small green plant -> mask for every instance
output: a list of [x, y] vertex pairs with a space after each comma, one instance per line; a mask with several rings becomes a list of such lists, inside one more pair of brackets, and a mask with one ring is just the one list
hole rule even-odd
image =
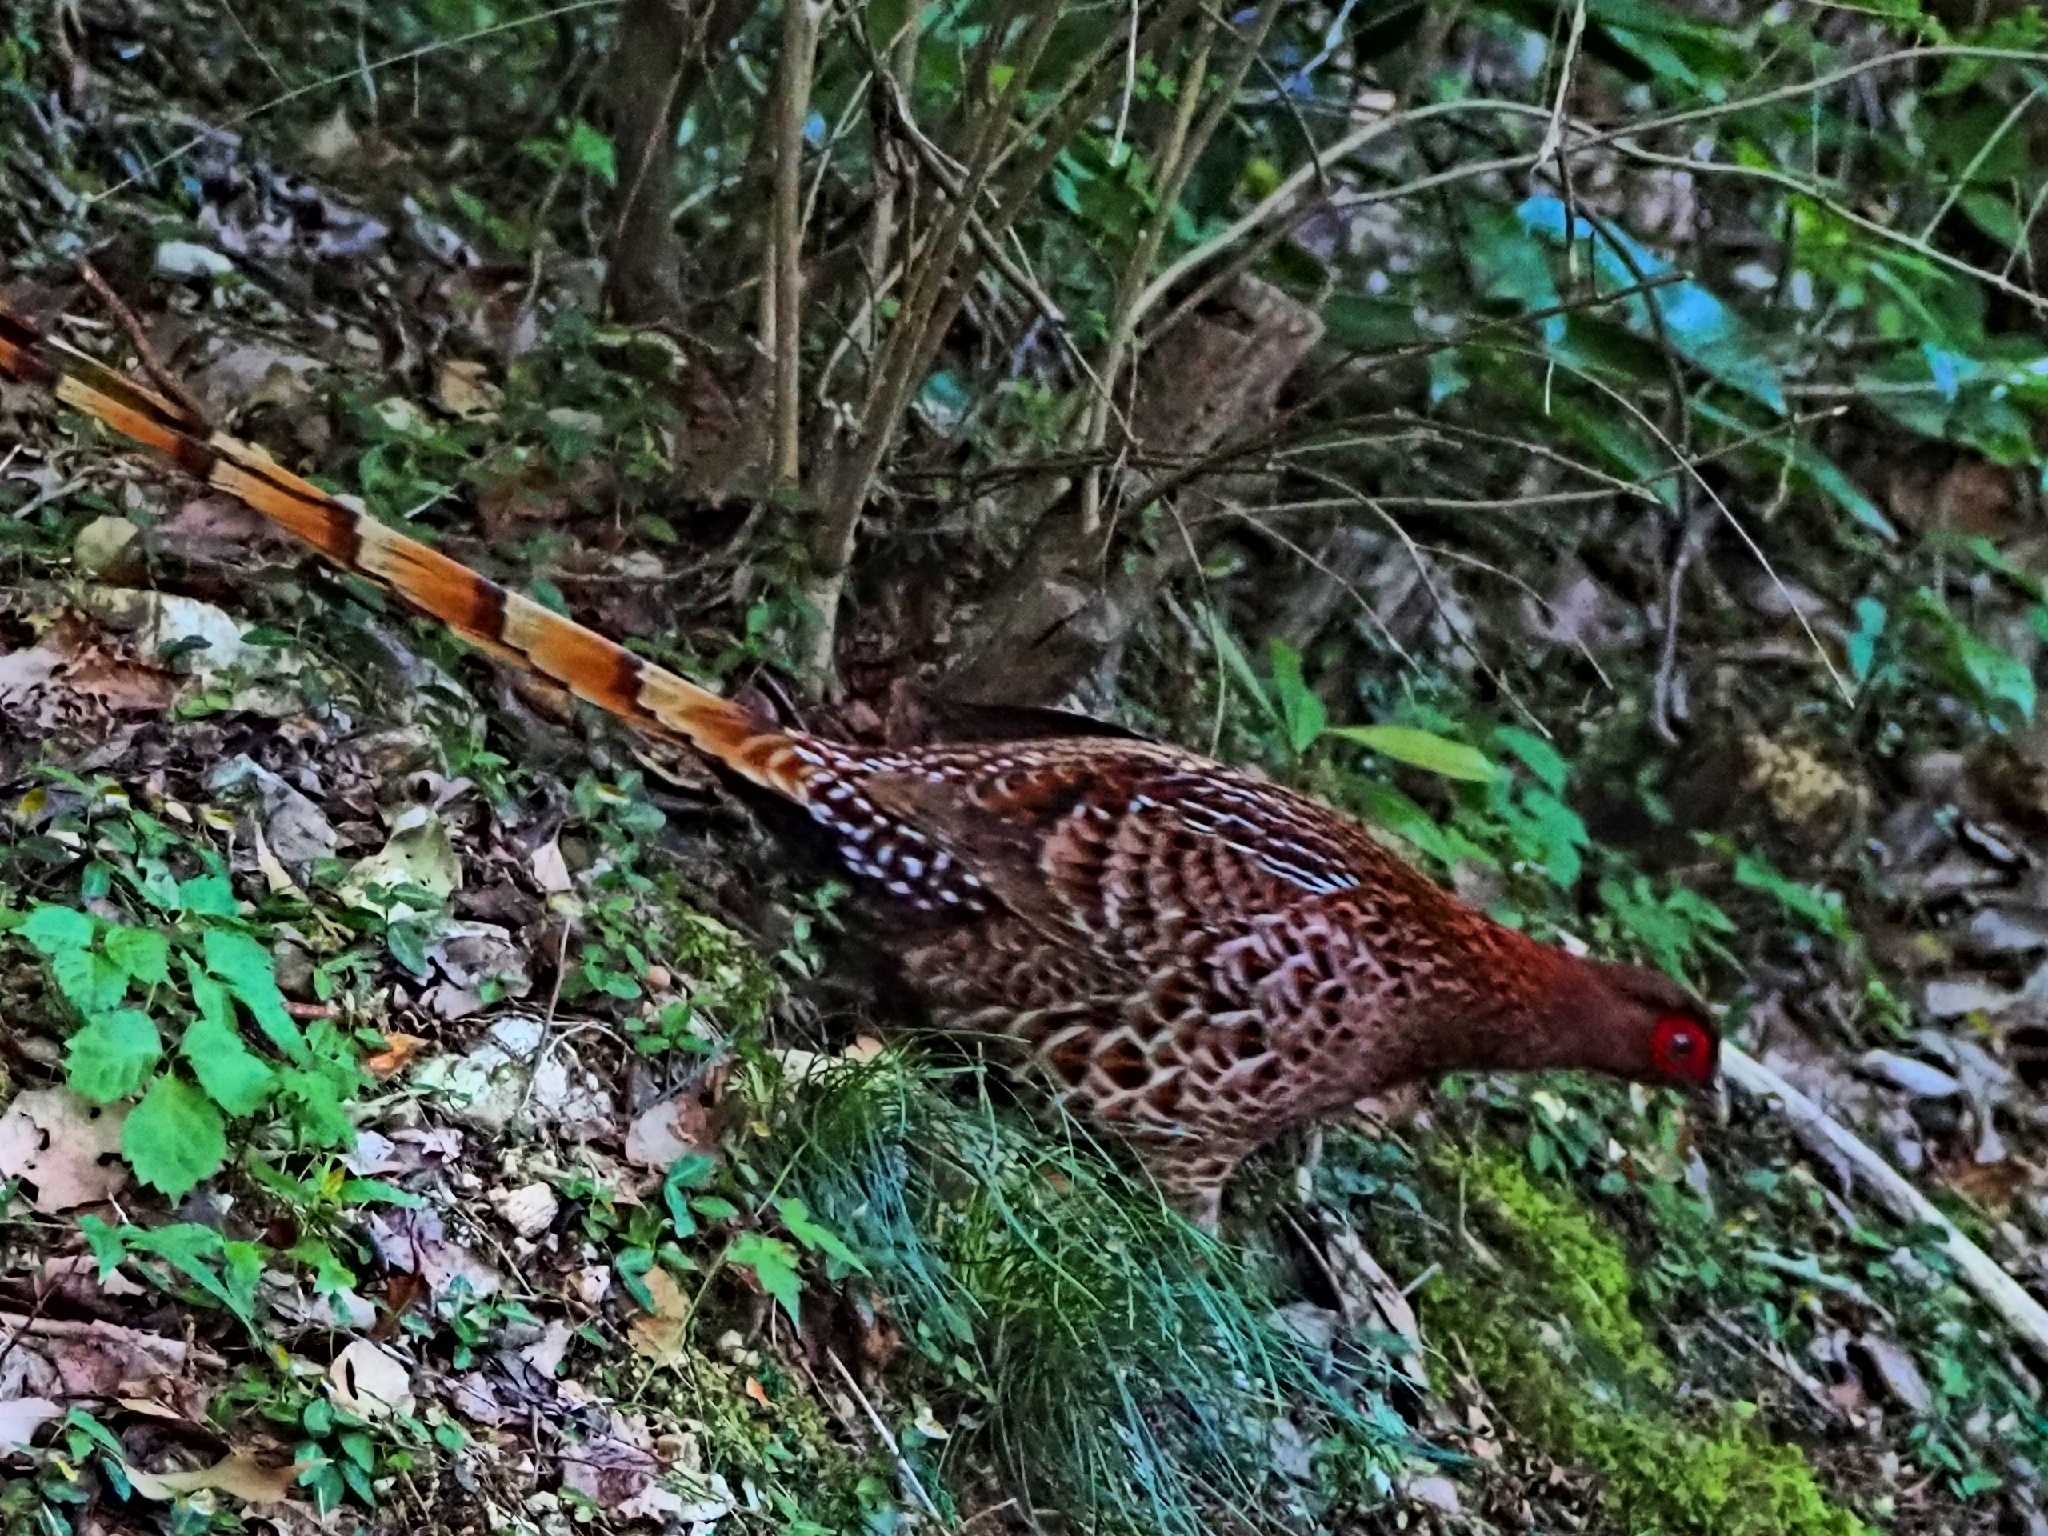
[[[278, 989], [268, 951], [243, 922], [225, 870], [208, 850], [199, 852], [200, 872], [178, 878], [170, 863], [178, 839], [163, 824], [143, 811], [124, 807], [92, 824], [98, 856], [84, 871], [78, 907], [49, 901], [0, 918], [0, 928], [37, 957], [72, 1020], [65, 1056], [67, 1085], [93, 1104], [128, 1104], [121, 1150], [141, 1181], [175, 1200], [226, 1164], [229, 1127], [271, 1113], [305, 1144], [343, 1146], [353, 1134], [344, 1105], [362, 1079], [353, 1043], [329, 1020], [302, 1029]], [[138, 915], [132, 922], [105, 915], [119, 894]]]
[[[583, 835], [593, 840], [600, 859], [590, 878], [579, 942], [563, 986], [565, 1000], [613, 999], [618, 1004], [642, 1004], [624, 1020], [637, 1049], [648, 1055], [676, 1048], [704, 1054], [719, 1040], [760, 1025], [774, 996], [774, 979], [755, 951], [736, 933], [684, 899], [677, 876], [661, 867], [654, 839], [666, 823], [662, 812], [640, 796], [638, 776], [629, 774], [614, 786], [586, 774], [577, 781], [572, 797]], [[657, 997], [650, 999], [650, 981], [662, 980]]]
[[118, 1439], [87, 1410], [75, 1406], [65, 1414], [56, 1443], [44, 1451], [30, 1454], [31, 1475], [0, 1480], [0, 1536], [74, 1536], [97, 1494], [95, 1471], [112, 1487], [125, 1493], [131, 1488], [126, 1472], [125, 1450]]

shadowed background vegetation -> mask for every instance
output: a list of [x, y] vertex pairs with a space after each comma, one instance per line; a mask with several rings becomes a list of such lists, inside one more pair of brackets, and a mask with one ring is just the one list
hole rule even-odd
[[29, 3], [0, 22], [0, 298], [73, 344], [178, 381], [211, 420], [515, 587], [685, 670], [862, 740], [911, 740], [1061, 704], [1265, 769], [1372, 821], [1467, 898], [1544, 937], [1663, 967], [1721, 1005], [1729, 1037], [1897, 1167], [2015, 1286], [1999, 1301], [1952, 1240], [1771, 1095], [1730, 1088], [1708, 1106], [1582, 1081], [1465, 1080], [1273, 1149], [1234, 1190], [1220, 1245], [1188, 1229], [1077, 1129], [1036, 1119], [954, 1047], [905, 1039], [835, 914], [703, 780], [478, 660], [14, 385], [0, 387], [0, 1512], [8, 1534], [336, 1523], [343, 1529], [1794, 1532], [2042, 1532], [2044, 1340], [2023, 1308], [2048, 1293], [2048, 740], [2036, 718], [2048, 581], [2048, 24], [2035, 6], [1896, 0], [1861, 8], [1643, 0], [1475, 0], [1462, 4], [741, 0]]

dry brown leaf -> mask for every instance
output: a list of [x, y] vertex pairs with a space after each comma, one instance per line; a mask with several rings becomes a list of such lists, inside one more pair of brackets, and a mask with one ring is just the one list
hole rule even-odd
[[386, 1032], [384, 1049], [365, 1059], [364, 1067], [374, 1078], [387, 1079], [401, 1071], [415, 1059], [428, 1043], [424, 1038], [401, 1032]]
[[488, 381], [486, 365], [473, 361], [452, 359], [443, 362], [437, 375], [435, 386], [436, 401], [446, 410], [457, 417], [470, 420], [488, 419], [496, 414], [501, 398], [498, 389]]
[[0, 1183], [20, 1178], [23, 1193], [37, 1212], [52, 1214], [103, 1201], [128, 1183], [127, 1169], [118, 1156], [127, 1110], [94, 1106], [64, 1088], [26, 1091], [17, 1096], [0, 1121]]
[[531, 871], [537, 884], [543, 892], [550, 894], [565, 894], [573, 889], [574, 882], [560, 848], [558, 838], [551, 838], [534, 851], [530, 861]]
[[247, 1451], [235, 1450], [209, 1468], [186, 1472], [155, 1474], [124, 1465], [124, 1471], [138, 1493], [150, 1500], [167, 1501], [179, 1496], [204, 1491], [220, 1491], [247, 1503], [276, 1503], [286, 1499], [306, 1462], [268, 1468]]
[[338, 1405], [367, 1419], [377, 1419], [412, 1413], [414, 1406], [410, 1372], [401, 1361], [368, 1339], [357, 1339], [341, 1351], [329, 1369], [329, 1390]]
[[682, 1359], [685, 1326], [689, 1312], [689, 1303], [675, 1280], [667, 1270], [657, 1265], [646, 1272], [644, 1282], [655, 1304], [655, 1310], [635, 1318], [628, 1329], [629, 1339], [636, 1353], [660, 1365], [674, 1365]]
[[683, 1156], [715, 1153], [716, 1139], [710, 1129], [708, 1110], [698, 1098], [688, 1093], [656, 1104], [636, 1116], [627, 1129], [623, 1150], [626, 1161], [639, 1167], [666, 1168]]

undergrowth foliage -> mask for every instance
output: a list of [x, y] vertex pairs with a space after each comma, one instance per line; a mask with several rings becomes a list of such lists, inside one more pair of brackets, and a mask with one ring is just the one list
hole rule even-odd
[[1243, 1253], [1206, 1237], [1125, 1176], [1072, 1122], [1050, 1135], [1020, 1125], [963, 1082], [895, 1053], [815, 1074], [783, 1108], [790, 1153], [777, 1176], [867, 1259], [867, 1274], [923, 1363], [927, 1379], [987, 1431], [1025, 1498], [1107, 1527], [1193, 1533], [1214, 1530], [1223, 1510], [1246, 1529], [1283, 1528], [1328, 1513], [1334, 1489], [1377, 1503], [1408, 1453], [1427, 1451], [1386, 1398], [1387, 1357], [1362, 1346], [1333, 1357], [1288, 1329], [1276, 1313], [1279, 1297]]
[[[356, 1042], [328, 1020], [301, 1027], [278, 988], [269, 949], [246, 919], [222, 862], [134, 804], [115, 784], [53, 772], [32, 803], [16, 808], [38, 821], [43, 839], [88, 852], [72, 906], [45, 901], [11, 912], [0, 908], [0, 932], [36, 955], [53, 985], [49, 998], [68, 1014], [64, 1081], [89, 1104], [126, 1105], [121, 1150], [143, 1183], [176, 1200], [223, 1169], [231, 1139], [243, 1140], [260, 1116], [306, 1147], [343, 1147], [353, 1136], [346, 1105], [364, 1083]], [[244, 1019], [263, 1045], [255, 1049], [245, 1040]], [[199, 870], [181, 876], [179, 863]]]
[[[2048, 164], [2040, 7], [1892, 0], [1862, 8], [1624, 0], [1255, 5], [417, 0], [330, 8], [77, 0], [0, 19], [0, 186], [9, 286], [71, 341], [111, 350], [122, 330], [74, 276], [85, 252], [223, 421], [385, 517], [698, 676], [841, 685], [864, 726], [896, 679], [942, 680], [1017, 615], [1032, 632], [980, 673], [1022, 703], [1079, 688], [1111, 714], [1304, 785], [1365, 816], [1471, 899], [1535, 934], [1654, 964], [1724, 1004], [1723, 1027], [1878, 1102], [1885, 1146], [2035, 1289], [2044, 1246], [2037, 1077], [2012, 1089], [2047, 947], [1973, 955], [1980, 919], [2038, 926], [2048, 579], [2037, 528], [2048, 481]], [[34, 1189], [1, 1183], [0, 1328], [0, 1531], [59, 1536], [131, 1521], [174, 1536], [244, 1527], [198, 1447], [260, 1445], [291, 1497], [365, 1527], [622, 1528], [594, 1482], [609, 1414], [649, 1416], [663, 1489], [726, 1530], [817, 1535], [1011, 1519], [1108, 1532], [1425, 1522], [1417, 1475], [1453, 1474], [1471, 1525], [1825, 1536], [2038, 1528], [2048, 1444], [2039, 1377], [1926, 1233], [1894, 1227], [1773, 1118], [1584, 1082], [1451, 1083], [1414, 1127], [1330, 1140], [1307, 1182], [1314, 1213], [1362, 1232], [1419, 1309], [1434, 1384], [1420, 1401], [1371, 1330], [1302, 1331], [1331, 1297], [1258, 1242], [1296, 1198], [1239, 1201], [1226, 1243], [1195, 1234], [1068, 1126], [1033, 1126], [940, 1061], [891, 1052], [784, 1087], [772, 1044], [900, 1023], [821, 988], [847, 950], [836, 890], [680, 858], [698, 808], [606, 763], [561, 772], [530, 725], [485, 721], [464, 655], [363, 588], [210, 562], [178, 497], [11, 389], [0, 392], [0, 642], [0, 705], [26, 734], [0, 737], [0, 1092], [73, 1093], [143, 1187], [86, 1214], [18, 1215]], [[631, 1172], [520, 1120], [473, 1136], [463, 1165], [363, 1178], [343, 1160], [357, 1130], [444, 1130], [470, 1110], [431, 1069], [527, 1014], [618, 1084], [744, 1107], [663, 1168]], [[349, 853], [279, 874], [241, 835], [256, 812], [173, 760], [202, 724], [291, 756], [306, 724], [399, 729], [477, 809], [409, 807], [392, 781], [338, 811]], [[145, 656], [172, 703], [37, 713], [10, 662], [122, 583], [219, 601], [248, 654], [212, 668], [196, 632]], [[208, 1410], [167, 1438], [155, 1407], [95, 1398], [9, 1437], [43, 1315], [188, 1336]], [[451, 1020], [419, 1002], [483, 870], [508, 949]], [[502, 1293], [423, 1293], [401, 1215], [509, 1248]], [[620, 324], [607, 273], [637, 194], [655, 206], [674, 302]], [[854, 1417], [807, 1371], [845, 1345], [846, 1316], [887, 1319], [911, 1344]], [[415, 1411], [376, 1419], [341, 1402], [326, 1369], [345, 1344], [377, 1342], [427, 1388]], [[562, 1345], [549, 1372], [518, 1355], [522, 1424], [468, 1432], [438, 1392], [546, 1339]], [[651, 136], [624, 85], [675, 17], [724, 31], [710, 68], [670, 58]], [[1311, 344], [1284, 380], [1260, 377], [1262, 314]], [[1927, 992], [1963, 954], [1977, 1005], [1937, 1015]], [[483, 1204], [513, 1185], [550, 1220], [517, 1234]], [[742, 887], [766, 940], [704, 887]], [[308, 655], [287, 688], [249, 658]]]

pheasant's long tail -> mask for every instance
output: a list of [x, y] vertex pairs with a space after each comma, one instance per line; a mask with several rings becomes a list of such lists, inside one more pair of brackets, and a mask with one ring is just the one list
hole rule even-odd
[[47, 338], [0, 306], [0, 374], [34, 386], [135, 442], [162, 452], [193, 478], [240, 501], [347, 572], [369, 578], [477, 647], [541, 675], [650, 735], [683, 742], [753, 783], [796, 800], [805, 801], [806, 738], [770, 728], [747, 710], [504, 587], [430, 547], [350, 508], [328, 493], [275, 464], [259, 449], [210, 429], [186, 409], [59, 341]]

